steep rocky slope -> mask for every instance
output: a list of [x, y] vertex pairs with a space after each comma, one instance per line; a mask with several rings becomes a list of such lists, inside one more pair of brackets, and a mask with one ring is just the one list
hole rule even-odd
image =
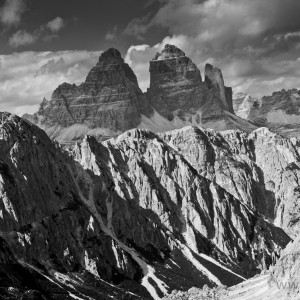
[[[158, 299], [176, 289], [186, 290], [194, 286], [201, 288], [206, 283], [210, 288], [222, 284], [231, 286], [273, 264], [290, 239], [284, 232], [264, 219], [253, 201], [252, 206], [231, 194], [230, 188], [224, 189], [197, 166], [191, 157], [169, 140], [182, 141], [187, 138], [186, 133], [175, 131], [160, 136], [145, 130], [131, 130], [114, 139], [99, 144], [95, 138], [87, 137], [73, 149], [66, 152], [56, 143], [51, 141], [41, 129], [18, 117], [2, 112], [0, 130], [0, 174], [0, 212], [1, 258], [0, 275], [5, 284], [0, 290], [3, 295], [19, 295], [31, 294], [48, 299], [104, 299], [108, 297], [116, 299]], [[240, 140], [233, 139], [227, 145], [234, 154], [244, 148]], [[32, 275], [38, 282], [27, 283]], [[203, 136], [209, 137], [207, 132], [201, 131]], [[197, 131], [196, 127], [186, 130]], [[14, 264], [14, 270], [8, 269]]]
[[298, 209], [300, 169], [299, 141], [295, 139], [290, 140], [272, 132], [266, 128], [257, 129], [249, 135], [241, 131], [230, 131], [218, 132], [189, 127], [175, 131], [159, 134], [166, 142], [182, 154], [201, 175], [215, 182], [248, 206], [262, 214], [271, 222], [284, 229], [293, 237], [298, 235], [300, 227], [299, 219], [300, 213]]
[[[35, 273], [31, 277], [36, 277], [36, 272], [40, 274], [40, 278], [34, 288], [48, 299], [63, 299], [84, 295], [94, 296], [98, 299], [107, 299], [105, 295], [124, 294], [123, 290], [113, 288], [105, 280], [117, 283], [120, 278], [134, 283], [133, 278], [138, 278], [142, 275], [139, 267], [129, 258], [123, 257], [127, 261], [125, 269], [118, 272], [113, 240], [102, 231], [99, 223], [94, 223], [91, 213], [88, 208], [81, 203], [80, 193], [71, 168], [75, 168], [74, 162], [66, 153], [62, 152], [58, 144], [52, 143], [43, 131], [18, 117], [7, 114], [1, 114], [0, 140], [1, 174], [0, 193], [1, 197], [0, 208], [0, 234], [10, 246], [17, 260], [15, 272], [25, 269], [23, 278], [11, 279], [11, 272], [6, 273], [11, 265], [4, 264], [1, 275], [5, 283], [3, 287], [6, 293], [10, 292], [11, 286], [17, 289], [14, 293], [28, 292], [30, 288], [26, 273]], [[94, 257], [98, 257], [97, 268]], [[15, 287], [15, 282], [21, 283]], [[73, 285], [79, 288], [73, 289]], [[133, 285], [132, 291], [136, 290]], [[84, 272], [85, 269], [91, 273]]]
[[189, 125], [200, 126], [217, 130], [232, 129], [241, 129], [249, 132], [257, 127], [234, 115], [232, 104], [232, 90], [224, 85], [223, 75], [220, 70], [208, 64], [205, 68], [205, 77], [203, 81], [199, 70], [195, 64], [187, 57], [183, 51], [172, 45], [166, 45], [161, 53], [157, 53], [155, 57], [150, 63], [150, 87], [144, 95], [139, 88], [135, 74], [129, 66], [123, 60], [119, 51], [111, 48], [102, 54], [97, 65], [89, 73], [85, 82], [78, 86], [65, 83], [59, 86], [54, 92], [50, 100], [44, 99], [38, 112], [32, 116], [24, 114], [25, 118], [44, 129], [51, 138], [65, 144], [73, 143], [82, 139], [87, 134], [94, 136], [99, 140], [104, 140], [110, 137], [114, 137], [127, 130], [135, 128], [148, 129], [154, 132], [160, 132], [183, 127]]

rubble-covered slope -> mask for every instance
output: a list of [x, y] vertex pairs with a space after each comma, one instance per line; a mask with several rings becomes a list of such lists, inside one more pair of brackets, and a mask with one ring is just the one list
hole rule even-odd
[[268, 271], [254, 277], [235, 286], [227, 287], [222, 286], [215, 288], [204, 287], [204, 289], [192, 288], [187, 291], [181, 291], [175, 290], [169, 295], [163, 298], [165, 300], [199, 300], [197, 299], [210, 300], [216, 299], [225, 300], [295, 300], [300, 300], [299, 265], [299, 237], [295, 241], [290, 243], [283, 252], [278, 262]]

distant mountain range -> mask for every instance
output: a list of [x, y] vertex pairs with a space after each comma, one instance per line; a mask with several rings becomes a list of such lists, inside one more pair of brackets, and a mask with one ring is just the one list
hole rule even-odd
[[252, 122], [259, 127], [264, 126], [270, 128], [274, 131], [288, 137], [300, 136], [300, 90], [295, 89], [287, 90], [283, 90], [275, 92], [270, 96], [265, 96], [260, 99], [255, 99], [248, 95], [241, 93], [235, 96], [234, 102], [234, 112], [240, 117]]

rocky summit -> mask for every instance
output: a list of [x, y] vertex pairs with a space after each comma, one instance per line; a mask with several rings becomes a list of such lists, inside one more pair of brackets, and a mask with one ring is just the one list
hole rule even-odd
[[146, 130], [134, 129], [126, 132], [116, 138], [101, 142], [88, 135], [71, 149], [65, 150], [55, 141], [51, 141], [44, 131], [26, 120], [7, 113], [2, 113], [0, 127], [0, 278], [1, 282], [0, 295], [3, 299], [19, 298], [40, 299], [160, 299], [171, 294], [173, 290], [188, 291], [197, 291], [205, 286], [211, 291], [221, 286], [232, 287], [277, 263], [284, 248], [299, 231], [299, 212], [296, 208], [298, 201], [300, 152], [298, 143], [271, 133], [267, 128], [257, 130], [250, 134], [233, 130], [221, 132], [195, 127], [189, 127], [158, 134]]
[[166, 45], [162, 51], [156, 54], [150, 64], [150, 87], [146, 93], [142, 93], [138, 85], [137, 79], [131, 68], [124, 61], [119, 51], [115, 49], [109, 49], [101, 55], [98, 63], [89, 73], [84, 83], [79, 85], [64, 83], [54, 91], [50, 100], [44, 99], [41, 104], [38, 112], [33, 115], [24, 115], [24, 117], [45, 130], [50, 137], [64, 144], [73, 143], [80, 140], [87, 134], [94, 136], [99, 140], [104, 140], [110, 137], [114, 137], [127, 130], [135, 128], [148, 129], [155, 132], [160, 132], [184, 127], [188, 125], [199, 126], [220, 130], [237, 128], [248, 131], [254, 130], [255, 126], [234, 115], [232, 101], [232, 90], [224, 85], [223, 75], [220, 70], [208, 64], [205, 68], [205, 73], [203, 81], [198, 67], [184, 53], [174, 45]]

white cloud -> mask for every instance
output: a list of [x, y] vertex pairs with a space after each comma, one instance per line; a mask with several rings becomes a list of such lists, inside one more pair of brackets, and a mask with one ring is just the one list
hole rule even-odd
[[6, 0], [4, 4], [0, 9], [0, 21], [4, 24], [9, 26], [14, 25], [18, 25], [21, 20], [21, 18], [22, 14], [26, 11], [26, 7], [24, 1], [22, 0]]
[[137, 77], [139, 85], [142, 91], [146, 91], [150, 84], [149, 67], [149, 62], [154, 56], [157, 51], [159, 51], [159, 46], [150, 47], [149, 45], [139, 45], [135, 46], [132, 46], [129, 48], [125, 57], [125, 62], [128, 63], [135, 73]]
[[34, 34], [31, 34], [24, 30], [19, 30], [11, 36], [9, 40], [9, 44], [10, 46], [15, 48], [32, 44], [37, 40], [38, 36]]
[[44, 97], [50, 99], [52, 93], [57, 86], [64, 82], [75, 83], [79, 84], [84, 80], [89, 71], [96, 63], [101, 52], [75, 51], [61, 51], [59, 52], [30, 52], [16, 53], [8, 55], [0, 55], [0, 111], [7, 111], [21, 115], [25, 113], [31, 113], [35, 112]]
[[294, 38], [300, 38], [300, 31], [296, 31], [298, 32], [290, 32], [285, 34], [284, 37], [285, 39]]
[[56, 17], [56, 18], [52, 20], [47, 23], [46, 27], [53, 32], [57, 32], [61, 30], [64, 26], [65, 25], [64, 20], [60, 17]]

